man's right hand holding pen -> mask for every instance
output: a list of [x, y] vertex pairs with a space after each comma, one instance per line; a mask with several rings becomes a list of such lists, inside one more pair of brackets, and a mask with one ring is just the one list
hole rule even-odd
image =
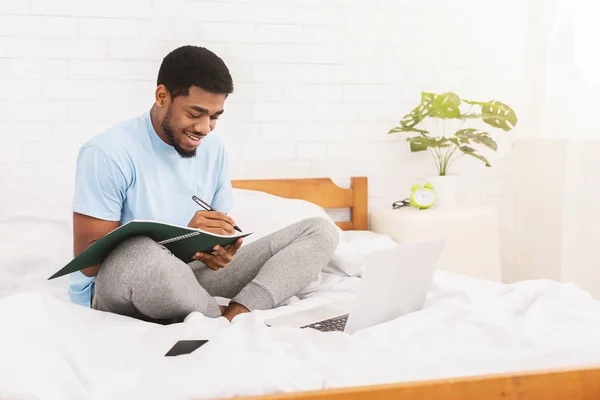
[[188, 224], [189, 227], [200, 229], [204, 231], [222, 235], [231, 235], [235, 234], [235, 222], [231, 217], [224, 213], [216, 211], [211, 211], [199, 210], [194, 215]]
[[[216, 211], [207, 203], [198, 197], [194, 195], [193, 194], [192, 199], [195, 202], [205, 210], [208, 211]], [[242, 232], [240, 228], [236, 226], [232, 219], [231, 225], [232, 223], [233, 227], [233, 228], [241, 233]]]

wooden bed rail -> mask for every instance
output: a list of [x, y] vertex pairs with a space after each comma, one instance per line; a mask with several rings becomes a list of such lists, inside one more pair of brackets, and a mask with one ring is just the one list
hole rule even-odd
[[331, 208], [351, 208], [351, 217], [350, 221], [335, 222], [343, 230], [368, 230], [368, 182], [367, 177], [351, 177], [351, 188], [342, 188], [338, 186], [329, 178], [270, 179], [250, 180], [233, 180], [231, 185], [235, 188], [260, 191], [286, 198], [301, 199], [314, 203], [326, 209]]
[[355, 400], [361, 399], [376, 400], [518, 400], [600, 400], [600, 368], [578, 369], [547, 371], [534, 371], [516, 374], [507, 374], [427, 381], [413, 382], [399, 384], [364, 386], [349, 388], [302, 392], [254, 397], [243, 397], [244, 400]]

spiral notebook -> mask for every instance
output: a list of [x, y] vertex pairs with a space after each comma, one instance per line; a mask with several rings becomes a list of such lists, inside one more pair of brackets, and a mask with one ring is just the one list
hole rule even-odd
[[108, 255], [122, 242], [126, 239], [135, 236], [146, 236], [165, 246], [174, 256], [187, 263], [192, 261], [193, 254], [197, 252], [210, 252], [215, 245], [225, 246], [233, 243], [239, 238], [249, 236], [253, 232], [243, 233], [237, 232], [231, 236], [215, 234], [193, 228], [154, 221], [138, 220], [133, 220], [120, 226], [92, 244], [66, 265], [47, 279], [52, 279], [75, 272], [88, 267], [101, 264]]

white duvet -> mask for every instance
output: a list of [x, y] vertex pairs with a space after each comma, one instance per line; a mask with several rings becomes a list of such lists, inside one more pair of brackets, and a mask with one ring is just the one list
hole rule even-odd
[[[393, 245], [389, 238], [366, 232], [347, 232], [346, 240], [321, 278], [302, 293], [277, 309], [240, 316], [230, 324], [224, 319], [208, 319], [199, 314], [191, 314], [184, 323], [168, 326], [155, 325], [70, 304], [65, 293], [66, 279], [45, 282], [53, 269], [45, 266], [43, 257], [4, 260], [0, 277], [0, 398], [65, 399], [156, 399], [216, 398], [439, 378], [592, 364], [600, 362], [600, 304], [574, 285], [541, 280], [506, 285], [468, 278], [441, 271], [437, 273], [423, 310], [352, 335], [285, 328], [267, 328], [263, 322], [264, 318], [352, 296], [361, 278], [347, 276], [360, 274], [366, 254]], [[209, 339], [208, 343], [190, 355], [171, 357], [163, 356], [178, 339]]]

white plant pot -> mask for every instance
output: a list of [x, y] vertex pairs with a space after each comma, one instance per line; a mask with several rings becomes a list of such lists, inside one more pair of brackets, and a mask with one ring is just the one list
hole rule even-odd
[[458, 175], [451, 175], [442, 176], [436, 175], [426, 176], [421, 180], [425, 183], [430, 183], [433, 187], [437, 195], [437, 199], [435, 205], [432, 207], [450, 207], [456, 205], [458, 201]]

